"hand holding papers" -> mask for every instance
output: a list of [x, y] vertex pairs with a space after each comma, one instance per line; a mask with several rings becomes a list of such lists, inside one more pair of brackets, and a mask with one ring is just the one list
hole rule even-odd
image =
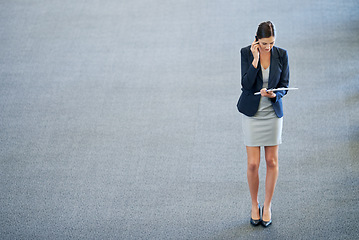
[[[266, 91], [273, 91], [273, 92], [285, 90], [298, 90], [298, 88], [278, 88], [274, 89], [269, 89]], [[260, 95], [261, 93], [260, 92], [256, 92], [256, 93], [253, 94], [255, 95]]]

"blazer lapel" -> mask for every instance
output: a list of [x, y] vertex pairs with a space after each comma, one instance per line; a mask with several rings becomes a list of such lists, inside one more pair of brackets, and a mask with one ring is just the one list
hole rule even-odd
[[277, 72], [279, 65], [279, 56], [276, 47], [273, 47], [271, 51], [270, 71], [269, 77], [268, 86], [269, 89], [274, 88], [276, 87], [277, 83], [273, 80], [278, 73]]
[[259, 70], [258, 71], [259, 79], [260, 79], [262, 83], [261, 85], [262, 87], [263, 81], [263, 76], [262, 72], [261, 68], [262, 70], [260, 59], [258, 62], [258, 66]]

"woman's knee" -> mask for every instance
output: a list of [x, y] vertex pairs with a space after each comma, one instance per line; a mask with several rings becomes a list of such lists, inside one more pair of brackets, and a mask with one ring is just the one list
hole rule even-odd
[[254, 172], [258, 171], [260, 160], [260, 147], [248, 147], [247, 145], [247, 160], [248, 162], [247, 167], [248, 171], [252, 171]]
[[254, 172], [258, 171], [259, 167], [259, 163], [255, 161], [248, 161], [248, 164], [247, 169], [250, 171]]
[[278, 146], [268, 146], [270, 147], [265, 147], [265, 155], [266, 163], [267, 167], [272, 168], [277, 168], [278, 166]]
[[267, 167], [272, 168], [277, 168], [278, 166], [278, 158], [275, 156], [266, 156], [266, 163]]

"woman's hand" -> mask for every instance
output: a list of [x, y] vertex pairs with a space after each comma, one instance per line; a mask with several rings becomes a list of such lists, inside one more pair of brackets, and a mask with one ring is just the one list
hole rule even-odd
[[254, 59], [258, 60], [259, 58], [259, 43], [258, 41], [254, 41], [251, 45], [251, 48], [250, 49], [254, 58]]
[[251, 45], [251, 48], [250, 49], [254, 58], [252, 64], [255, 68], [257, 68], [259, 60], [259, 43], [258, 41], [254, 41]]
[[276, 95], [273, 91], [269, 91], [265, 88], [263, 88], [260, 90], [261, 96], [271, 98], [275, 98], [276, 96]]

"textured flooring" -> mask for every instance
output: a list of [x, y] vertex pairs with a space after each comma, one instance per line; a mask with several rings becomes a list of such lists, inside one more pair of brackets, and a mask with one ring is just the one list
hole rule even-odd
[[[57, 0], [5, 1], [0, 3], [0, 239], [359, 239], [359, 231], [355, 224], [359, 215], [359, 121], [359, 71], [357, 66], [359, 47], [359, 3], [353, 0], [345, 1], [247, 1], [223, 0], [173, 1]], [[250, 201], [246, 178], [246, 154], [242, 139], [240, 115], [235, 108], [240, 92], [240, 62], [239, 49], [252, 43], [258, 23], [271, 19], [277, 27], [276, 45], [288, 50], [291, 75], [290, 86], [301, 89], [289, 93], [284, 99], [285, 114], [284, 119], [283, 143], [280, 147], [280, 174], [273, 201], [273, 224], [269, 229], [249, 225]], [[265, 165], [263, 159], [260, 171], [260, 202], [264, 200]]]

